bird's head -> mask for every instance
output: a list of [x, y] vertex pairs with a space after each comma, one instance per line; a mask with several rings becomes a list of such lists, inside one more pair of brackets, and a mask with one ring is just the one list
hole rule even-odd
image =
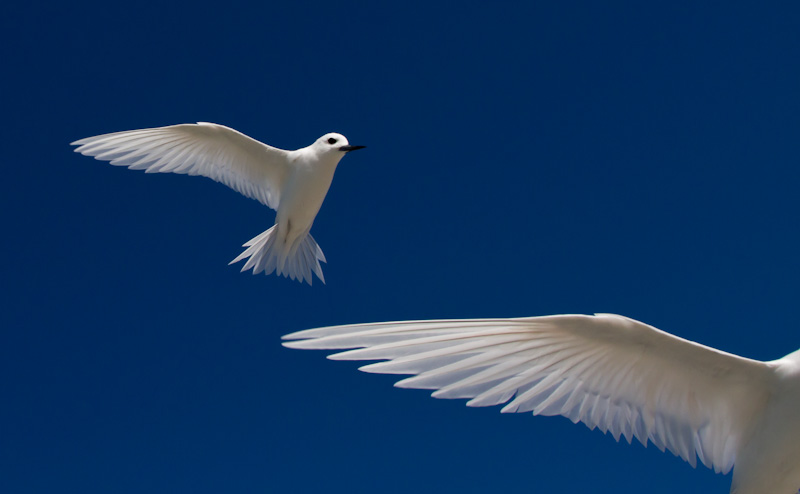
[[365, 146], [351, 146], [345, 136], [337, 133], [328, 133], [319, 138], [314, 144], [313, 146], [318, 153], [325, 154], [342, 155], [347, 152], [365, 148]]

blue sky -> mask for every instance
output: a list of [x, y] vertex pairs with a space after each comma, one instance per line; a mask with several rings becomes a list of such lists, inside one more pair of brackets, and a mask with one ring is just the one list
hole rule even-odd
[[[433, 400], [427, 392], [393, 389], [393, 377], [358, 373], [356, 363], [327, 361], [322, 353], [281, 348], [280, 335], [317, 326], [399, 319], [493, 317], [602, 312], [621, 313], [689, 339], [749, 357], [770, 360], [800, 347], [795, 315], [800, 270], [797, 185], [800, 178], [800, 7], [792, 2], [752, 5], [729, 2], [373, 3], [369, 2], [199, 2], [16, 4], [0, 15], [5, 180], [0, 205], [4, 230], [3, 304], [0, 320], [0, 491], [14, 493], [420, 492], [727, 492], [730, 479], [651, 448], [623, 445], [564, 419], [500, 414], [498, 408], [468, 409], [459, 401]], [[69, 141], [101, 133], [197, 121], [216, 121], [286, 150], [305, 146], [326, 132], [338, 132], [369, 148], [344, 158], [312, 231], [330, 262], [323, 266], [328, 284], [310, 287], [281, 278], [241, 274], [227, 263], [240, 253], [240, 245], [273, 224], [274, 212], [205, 178], [131, 172], [72, 153]]]

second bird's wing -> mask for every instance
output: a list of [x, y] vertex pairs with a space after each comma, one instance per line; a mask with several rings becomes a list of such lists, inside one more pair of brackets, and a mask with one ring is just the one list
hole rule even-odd
[[280, 191], [289, 173], [288, 152], [266, 145], [235, 130], [221, 125], [201, 122], [197, 124], [185, 124], [112, 133], [81, 139], [70, 144], [78, 146], [75, 151], [115, 165], [144, 170], [148, 173], [157, 172], [167, 172], [205, 176], [228, 186], [249, 198], [254, 199], [276, 210], [280, 201]]
[[645, 446], [648, 440], [695, 465], [696, 459], [719, 472], [729, 472], [754, 416], [766, 403], [771, 373], [767, 364], [729, 354], [673, 336], [648, 325], [622, 316], [602, 314], [594, 316], [565, 315], [510, 319], [454, 320], [392, 322], [331, 327], [302, 331], [285, 336], [285, 347], [304, 349], [336, 349], [359, 348], [330, 356], [334, 360], [389, 360], [361, 367], [366, 372], [416, 375], [398, 382], [397, 387], [438, 390], [432, 396], [440, 398], [469, 398], [468, 406], [488, 406], [507, 403], [501, 411], [563, 416], [631, 441], [634, 436]]

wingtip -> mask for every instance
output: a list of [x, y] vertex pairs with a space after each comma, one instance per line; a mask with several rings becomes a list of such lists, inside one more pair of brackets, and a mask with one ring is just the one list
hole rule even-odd
[[298, 341], [306, 339], [305, 333], [311, 331], [307, 329], [303, 330], [297, 331], [281, 336], [281, 339], [285, 341], [294, 340]]

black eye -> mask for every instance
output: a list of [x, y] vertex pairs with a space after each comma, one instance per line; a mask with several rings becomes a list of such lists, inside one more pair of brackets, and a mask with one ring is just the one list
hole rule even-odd
[[329, 138], [327, 142], [332, 145], [336, 143], [337, 141], [337, 139], [335, 138]]

